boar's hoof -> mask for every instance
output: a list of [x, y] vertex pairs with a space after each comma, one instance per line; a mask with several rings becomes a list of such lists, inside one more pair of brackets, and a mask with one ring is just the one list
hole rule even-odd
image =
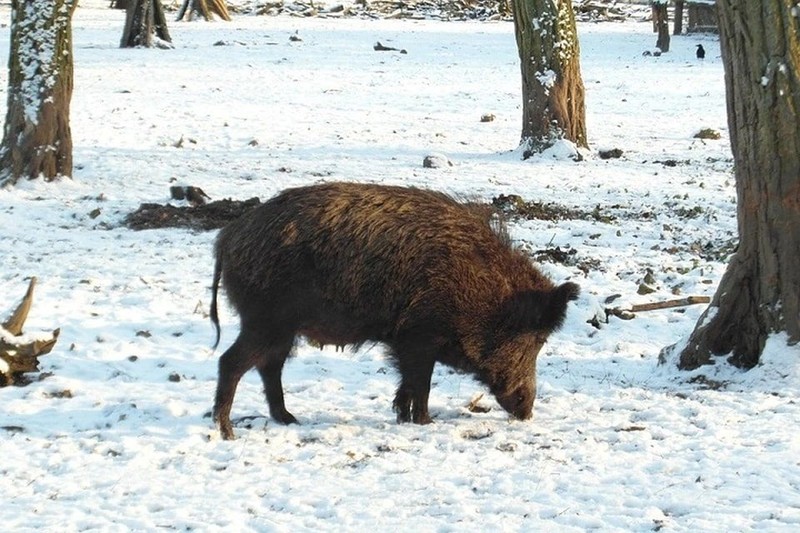
[[411, 423], [411, 403], [409, 399], [402, 396], [399, 391], [393, 403], [393, 409], [397, 414], [397, 423], [401, 424], [403, 423]]
[[431, 424], [433, 421], [427, 412], [420, 412], [415, 409], [413, 409], [409, 403], [395, 401], [394, 409], [397, 413], [397, 423], [413, 423], [421, 425]]
[[298, 420], [290, 413], [285, 410], [281, 412], [270, 413], [272, 418], [277, 422], [284, 425], [295, 424], [299, 424]]
[[417, 414], [415, 413], [413, 418], [413, 422], [416, 424], [423, 425], [431, 424], [433, 421], [429, 415], [427, 413], [423, 414]]
[[226, 423], [217, 423], [217, 427], [223, 440], [234, 440], [235, 438], [231, 423], [229, 421]]
[[432, 419], [428, 414], [422, 415], [418, 415], [416, 414], [412, 417], [402, 413], [398, 413], [397, 418], [397, 422], [401, 424], [414, 422], [412, 423], [420, 425], [425, 425], [433, 423]]

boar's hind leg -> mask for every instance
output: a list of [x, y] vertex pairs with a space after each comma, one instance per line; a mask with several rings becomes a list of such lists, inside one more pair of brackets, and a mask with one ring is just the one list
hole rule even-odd
[[281, 372], [283, 364], [291, 349], [292, 339], [286, 342], [277, 342], [249, 329], [243, 328], [235, 342], [219, 359], [219, 374], [213, 414], [213, 418], [224, 440], [229, 440], [234, 438], [230, 414], [236, 389], [242, 376], [254, 366], [258, 368], [264, 382], [271, 415], [278, 421], [285, 424], [296, 421], [292, 415], [285, 410], [281, 382]]
[[233, 400], [237, 386], [243, 374], [254, 366], [251, 352], [247, 350], [241, 334], [233, 344], [219, 359], [219, 373], [213, 413], [213, 419], [219, 430], [223, 439], [230, 440], [234, 438], [230, 415]]
[[295, 417], [285, 407], [281, 375], [284, 363], [289, 354], [293, 340], [288, 341], [277, 346], [273, 345], [263, 355], [261, 359], [256, 365], [262, 379], [265, 393], [271, 416], [274, 420], [282, 424], [298, 423]]
[[408, 357], [398, 352], [397, 357], [397, 366], [401, 376], [401, 382], [397, 390], [393, 406], [397, 414], [398, 423], [412, 422], [418, 424], [427, 424], [432, 422], [428, 410], [428, 401], [432, 374], [435, 362], [434, 357]]

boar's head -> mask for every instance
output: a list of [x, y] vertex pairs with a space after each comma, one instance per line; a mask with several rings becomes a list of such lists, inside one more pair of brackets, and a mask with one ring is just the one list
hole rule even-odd
[[553, 289], [523, 291], [511, 297], [501, 306], [492, 341], [486, 345], [487, 352], [484, 357], [487, 384], [501, 406], [515, 418], [522, 420], [531, 418], [536, 392], [536, 359], [551, 332], [560, 328], [565, 318], [568, 301], [576, 299], [580, 289], [576, 283], [565, 283]]

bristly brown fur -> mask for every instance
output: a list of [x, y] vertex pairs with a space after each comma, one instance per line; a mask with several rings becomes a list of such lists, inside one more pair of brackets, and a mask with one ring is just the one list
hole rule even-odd
[[432, 370], [436, 361], [469, 370], [488, 385], [504, 408], [520, 419], [530, 417], [535, 391], [535, 358], [549, 334], [563, 323], [568, 300], [577, 297], [578, 286], [571, 283], [557, 287], [537, 270], [525, 255], [512, 247], [505, 226], [482, 207], [458, 202], [442, 193], [421, 189], [365, 184], [333, 183], [288, 189], [220, 231], [217, 241], [212, 320], [216, 323], [216, 296], [218, 271], [229, 299], [240, 315], [242, 329], [235, 343], [222, 357], [214, 415], [225, 438], [232, 437], [229, 414], [236, 384], [245, 371], [256, 366], [261, 374], [272, 416], [284, 424], [296, 421], [284, 406], [280, 372], [296, 335], [303, 335], [318, 343], [342, 345], [374, 341], [387, 344], [402, 378], [394, 403], [399, 421], [430, 422], [427, 405]]

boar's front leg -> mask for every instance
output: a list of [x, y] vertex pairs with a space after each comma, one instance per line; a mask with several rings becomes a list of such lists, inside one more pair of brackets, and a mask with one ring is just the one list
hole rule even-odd
[[397, 414], [398, 423], [412, 422], [418, 424], [427, 424], [432, 422], [428, 410], [428, 403], [432, 374], [435, 363], [433, 356], [410, 356], [401, 352], [396, 354], [398, 369], [401, 375], [401, 381], [396, 394], [393, 406]]

